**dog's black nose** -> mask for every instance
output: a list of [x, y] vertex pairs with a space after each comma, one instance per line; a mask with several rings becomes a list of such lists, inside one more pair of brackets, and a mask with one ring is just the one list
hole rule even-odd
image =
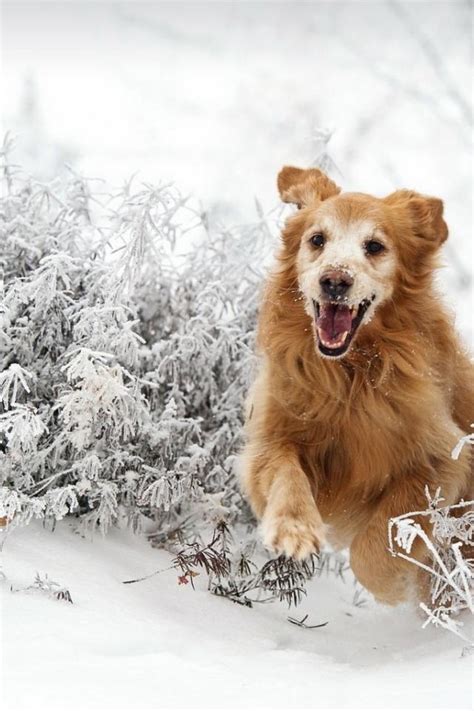
[[331, 299], [337, 300], [341, 299], [346, 295], [353, 283], [352, 277], [346, 272], [334, 270], [334, 271], [327, 272], [320, 278], [320, 284], [325, 295]]

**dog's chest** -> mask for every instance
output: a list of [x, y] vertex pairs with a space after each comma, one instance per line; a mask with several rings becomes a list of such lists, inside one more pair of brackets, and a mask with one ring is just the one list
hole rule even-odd
[[357, 407], [345, 412], [343, 417], [317, 422], [311, 429], [304, 452], [305, 467], [314, 478], [319, 494], [328, 502], [328, 506], [335, 505], [339, 506], [341, 500], [346, 507], [346, 499], [355, 503], [356, 507], [379, 496], [392, 476], [403, 470], [409, 460], [414, 444], [410, 431], [409, 420], [404, 420], [403, 416], [388, 405], [384, 408], [376, 407], [372, 411]]

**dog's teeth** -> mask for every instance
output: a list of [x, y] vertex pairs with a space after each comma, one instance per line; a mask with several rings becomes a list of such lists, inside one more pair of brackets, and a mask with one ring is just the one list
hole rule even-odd
[[323, 332], [318, 328], [317, 330], [320, 340], [326, 347], [335, 349], [343, 345], [349, 332], [349, 331], [343, 332], [340, 337], [337, 341], [327, 341], [324, 337]]
[[343, 333], [340, 338], [335, 345], [337, 347], [341, 346], [344, 342], [349, 332], [350, 331], [347, 331]]

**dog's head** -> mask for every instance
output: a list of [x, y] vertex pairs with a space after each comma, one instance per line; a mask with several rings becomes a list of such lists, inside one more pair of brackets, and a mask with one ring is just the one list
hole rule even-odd
[[355, 341], [360, 330], [378, 313], [381, 306], [389, 304], [397, 288], [405, 288], [406, 293], [415, 292], [433, 269], [433, 255], [447, 236], [447, 228], [443, 218], [443, 205], [441, 200], [402, 190], [382, 199], [359, 193], [342, 193], [339, 187], [319, 170], [284, 167], [278, 175], [278, 188], [283, 201], [296, 204], [299, 210], [288, 222], [283, 235], [288, 250], [295, 262], [299, 288], [304, 298], [305, 308], [313, 319], [317, 348], [322, 355], [329, 358], [343, 358]]

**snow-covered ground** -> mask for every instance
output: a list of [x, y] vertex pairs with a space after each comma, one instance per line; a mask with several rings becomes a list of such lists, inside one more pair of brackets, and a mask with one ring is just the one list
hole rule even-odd
[[[84, 709], [233, 708], [339, 708], [468, 709], [472, 702], [472, 656], [461, 658], [461, 644], [456, 638], [433, 629], [421, 630], [422, 619], [410, 608], [385, 608], [366, 598], [363, 606], [354, 606], [354, 586], [350, 576], [344, 582], [331, 575], [312, 581], [307, 598], [296, 611], [278, 603], [248, 609], [207, 593], [204, 580], [198, 580], [196, 592], [188, 585], [178, 585], [175, 571], [169, 571], [137, 584], [125, 585], [121, 582], [169, 566], [169, 554], [150, 548], [146, 541], [118, 529], [92, 541], [74, 533], [71, 524], [61, 523], [53, 533], [36, 524], [14, 531], [5, 543], [3, 563], [8, 580], [1, 588], [3, 709]], [[50, 598], [42, 592], [10, 592], [31, 585], [36, 573], [45, 574], [69, 590], [74, 604]], [[328, 623], [325, 627], [304, 630], [287, 621], [288, 613], [299, 619], [308, 613], [308, 624]]]
[[[65, 161], [85, 174], [118, 185], [133, 173], [154, 182], [171, 180], [226, 220], [254, 220], [253, 196], [258, 195], [267, 210], [276, 202], [275, 175], [283, 163], [309, 164], [322, 148], [314, 133], [317, 126], [335, 129], [329, 150], [337, 166], [336, 179], [346, 188], [384, 194], [403, 186], [443, 197], [451, 233], [442, 281], [466, 338], [472, 333], [472, 176], [469, 113], [471, 2], [132, 2], [3, 2], [0, 20], [2, 52], [1, 87], [3, 128], [18, 135], [18, 161], [41, 177], [51, 177]], [[121, 581], [169, 565], [169, 556], [129, 533], [116, 530], [92, 542], [74, 533], [65, 522], [52, 533], [35, 524], [11, 534], [4, 547], [1, 622], [1, 679], [4, 709], [279, 708], [469, 708], [472, 702], [472, 657], [460, 658], [462, 643], [439, 630], [421, 629], [422, 619], [411, 608], [386, 609], [369, 600], [361, 607], [353, 605], [354, 583], [329, 577], [312, 581], [307, 599], [294, 614], [328, 626], [312, 630], [291, 626], [285, 605], [257, 606], [250, 611], [208, 594], [202, 580], [196, 591], [178, 584], [173, 570], [136, 585], [123, 586]], [[70, 589], [73, 605], [49, 598], [38, 592], [10, 592], [31, 585], [38, 571]]]

